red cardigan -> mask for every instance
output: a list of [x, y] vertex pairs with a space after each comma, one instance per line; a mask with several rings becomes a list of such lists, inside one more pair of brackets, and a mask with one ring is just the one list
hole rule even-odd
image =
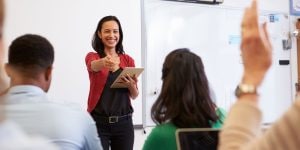
[[[103, 69], [97, 72], [92, 71], [91, 66], [91, 62], [95, 60], [100, 59], [98, 53], [94, 52], [89, 52], [86, 56], [85, 60], [89, 76], [90, 83], [90, 87], [88, 99], [88, 106], [87, 111], [91, 113], [96, 106], [99, 100], [104, 88], [107, 78], [109, 70], [107, 69]], [[120, 60], [120, 68], [129, 67], [135, 67], [134, 61], [129, 55], [125, 54], [119, 54]]]

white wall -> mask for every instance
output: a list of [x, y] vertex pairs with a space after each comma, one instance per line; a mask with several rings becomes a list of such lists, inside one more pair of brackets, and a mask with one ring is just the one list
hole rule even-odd
[[[259, 8], [262, 10], [266, 10], [280, 12], [289, 12], [289, 0], [257, 0]], [[228, 6], [242, 8], [248, 6], [251, 2], [253, 0], [224, 0], [224, 3], [221, 5]]]
[[[249, 5], [252, 0], [225, 0], [225, 3], [220, 5], [208, 5], [189, 3], [175, 2], [155, 0], [145, 0], [145, 7], [146, 36], [146, 55], [148, 59], [146, 59], [145, 88], [144, 124], [146, 126], [153, 126], [154, 124], [151, 119], [150, 110], [160, 91], [161, 83], [161, 69], [164, 58], [171, 50], [183, 47], [187, 47], [201, 56], [205, 66], [205, 70], [217, 98], [217, 105], [228, 110], [235, 101], [234, 90], [236, 86], [240, 81], [242, 70], [242, 64], [240, 56], [240, 25], [244, 7]], [[266, 0], [264, 1], [258, 1], [260, 12], [260, 22], [268, 22], [268, 28], [273, 47], [273, 64], [260, 91], [261, 98], [260, 105], [263, 109], [264, 119], [265, 124], [275, 121], [289, 107], [292, 102], [292, 88], [291, 65], [284, 66], [278, 64], [279, 60], [291, 60], [290, 54], [295, 51], [295, 47], [291, 50], [283, 50], [282, 45], [282, 40], [288, 39], [290, 30], [289, 26], [290, 22], [288, 7], [288, 1], [278, 1], [275, 4], [274, 0]], [[271, 21], [271, 17], [277, 18]]]
[[[54, 100], [74, 102], [80, 104], [86, 111], [87, 100], [89, 88], [89, 82], [88, 75], [85, 64], [85, 56], [89, 51], [93, 51], [91, 45], [92, 35], [96, 28], [98, 21], [103, 17], [107, 15], [114, 15], [118, 17], [123, 28], [124, 36], [123, 43], [125, 51], [135, 59], [136, 66], [141, 66], [141, 13], [140, 0], [127, 0], [125, 1], [115, 0], [32, 0], [6, 0], [7, 10], [5, 32], [5, 38], [8, 46], [12, 40], [21, 35], [27, 33], [39, 34], [48, 38], [55, 48], [55, 58], [53, 74], [53, 81], [49, 93], [49, 97]], [[141, 109], [142, 105], [141, 92], [139, 97], [132, 102], [135, 108], [134, 119], [135, 124], [142, 124]], [[139, 85], [141, 89], [141, 81]]]

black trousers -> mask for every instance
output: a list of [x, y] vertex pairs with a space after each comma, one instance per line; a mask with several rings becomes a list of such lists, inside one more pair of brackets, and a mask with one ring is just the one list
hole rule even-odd
[[134, 138], [134, 130], [133, 126], [132, 117], [131, 116], [127, 118], [117, 122], [111, 123], [104, 121], [93, 115], [92, 116], [96, 123], [98, 134], [100, 138], [103, 148], [103, 150], [109, 150], [110, 146], [112, 148], [110, 150], [133, 150]]

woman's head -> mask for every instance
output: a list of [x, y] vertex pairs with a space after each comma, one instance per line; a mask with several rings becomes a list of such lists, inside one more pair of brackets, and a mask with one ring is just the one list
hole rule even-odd
[[92, 41], [92, 46], [96, 52], [102, 56], [105, 56], [104, 50], [105, 48], [110, 49], [115, 49], [117, 53], [124, 53], [122, 42], [123, 40], [123, 33], [122, 28], [120, 22], [117, 17], [113, 16], [108, 16], [104, 17], [100, 20], [94, 33]]
[[162, 72], [162, 80], [163, 82], [161, 92], [157, 100], [154, 104], [152, 108], [152, 116], [153, 120], [157, 123], [162, 123], [168, 121], [172, 121], [176, 126], [181, 127], [209, 127], [209, 120], [213, 122], [217, 120], [215, 109], [215, 105], [210, 98], [208, 82], [204, 69], [204, 67], [201, 58], [195, 54], [189, 51], [189, 49], [184, 48], [182, 49], [177, 49], [168, 54], [164, 62]]

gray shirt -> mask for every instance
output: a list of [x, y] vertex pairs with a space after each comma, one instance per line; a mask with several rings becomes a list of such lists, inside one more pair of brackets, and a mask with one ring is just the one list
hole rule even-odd
[[100, 140], [98, 136], [96, 127], [95, 123], [91, 117], [88, 113], [76, 107], [70, 105], [58, 103], [51, 101], [47, 99], [46, 94], [41, 88], [35, 86], [29, 85], [22, 85], [20, 86], [15, 86], [10, 88], [8, 92], [4, 97], [6, 101], [7, 105], [5, 106], [6, 114], [7, 118], [17, 123], [23, 130], [29, 134], [34, 134], [41, 135], [46, 137], [59, 146], [64, 150], [102, 150], [102, 146]]

